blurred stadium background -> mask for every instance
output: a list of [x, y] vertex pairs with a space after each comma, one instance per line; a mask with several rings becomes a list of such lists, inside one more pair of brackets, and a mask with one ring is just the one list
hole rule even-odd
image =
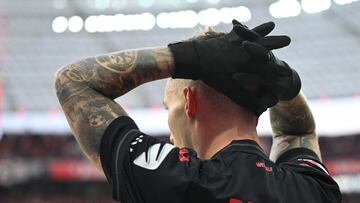
[[[291, 47], [275, 52], [279, 57], [284, 59], [301, 74], [303, 82], [303, 90], [308, 97], [316, 119], [320, 143], [324, 161], [330, 172], [339, 184], [346, 203], [360, 203], [360, 45], [360, 1], [354, 0], [165, 0], [0, 0], [0, 190], [0, 202], [112, 202], [110, 190], [104, 177], [85, 158], [72, 136], [55, 96], [53, 85], [53, 76], [56, 70], [63, 65], [81, 58], [124, 49], [163, 45], [191, 37], [203, 26], [213, 26], [220, 31], [228, 31], [231, 27], [231, 19], [235, 18], [251, 27], [266, 21], [276, 21], [277, 27], [273, 33], [290, 35], [292, 39]], [[144, 132], [166, 139], [169, 134], [166, 111], [162, 109], [161, 105], [165, 80], [144, 85], [129, 93], [118, 101], [126, 107]], [[271, 144], [271, 130], [267, 113], [261, 117], [259, 127], [263, 147], [268, 151]]]

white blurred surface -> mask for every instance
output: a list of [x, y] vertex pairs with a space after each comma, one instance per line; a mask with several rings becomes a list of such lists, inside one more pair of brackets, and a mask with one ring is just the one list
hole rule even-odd
[[[360, 118], [360, 97], [352, 97], [350, 98], [343, 98], [323, 100], [309, 101], [309, 104], [315, 118], [317, 129], [317, 133], [321, 136], [342, 136], [360, 133], [359, 116]], [[61, 111], [57, 112], [32, 112], [4, 113], [4, 133], [9, 134], [25, 134], [29, 133], [44, 134], [54, 134], [65, 135], [71, 133], [66, 120]], [[169, 130], [167, 122], [167, 111], [160, 107], [154, 108], [145, 108], [128, 110], [129, 115], [133, 118], [141, 130], [146, 133], [152, 135], [169, 135]], [[259, 135], [265, 136], [269, 136], [272, 134], [268, 110], [260, 118], [258, 128]]]

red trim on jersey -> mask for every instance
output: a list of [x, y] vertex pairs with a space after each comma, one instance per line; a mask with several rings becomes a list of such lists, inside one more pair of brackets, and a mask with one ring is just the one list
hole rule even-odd
[[243, 203], [241, 200], [233, 198], [231, 198], [229, 202], [230, 203]]
[[270, 166], [266, 166], [264, 162], [256, 162], [256, 167], [260, 168], [264, 168], [266, 171], [271, 172], [272, 171], [272, 167]]
[[318, 167], [319, 168], [327, 174], [330, 174], [328, 172], [322, 165], [315, 161], [310, 159], [298, 159], [298, 161], [302, 161], [307, 162]]
[[189, 153], [188, 149], [184, 148], [183, 148], [179, 150], [179, 160], [182, 162], [186, 161], [187, 162], [189, 161], [189, 157], [187, 157], [188, 153]]

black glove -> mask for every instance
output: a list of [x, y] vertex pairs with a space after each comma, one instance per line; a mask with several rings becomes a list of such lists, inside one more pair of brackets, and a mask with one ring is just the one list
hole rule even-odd
[[[233, 30], [229, 33], [206, 40], [197, 40], [181, 42], [168, 45], [173, 54], [175, 62], [175, 71], [172, 78], [200, 79], [213, 88], [223, 93], [240, 105], [252, 111], [258, 116], [268, 108], [276, 104], [278, 100], [275, 93], [268, 86], [263, 85], [254, 92], [246, 89], [246, 83], [253, 84], [252, 78], [258, 80], [258, 75], [264, 75], [264, 69], [265, 61], [270, 59], [268, 55], [263, 56], [263, 52], [254, 52], [250, 45], [250, 55], [243, 45], [244, 40], [248, 37], [243, 34], [240, 37], [235, 30], [240, 29], [238, 25], [234, 25]], [[276, 36], [264, 37], [266, 35], [272, 31], [274, 27], [274, 23], [270, 22], [261, 25], [253, 29], [264, 38], [262, 43], [267, 45], [269, 49], [274, 49], [286, 46], [290, 43], [290, 39], [286, 36]], [[245, 75], [247, 75], [246, 80], [239, 80]], [[261, 61], [256, 59], [260, 57]]]
[[[173, 55], [175, 63], [175, 70], [172, 76], [174, 78], [194, 79], [193, 80], [199, 79], [204, 80], [208, 75], [219, 74], [225, 74], [227, 75], [239, 72], [253, 72], [256, 68], [249, 55], [242, 45], [244, 39], [240, 37], [235, 30], [241, 26], [237, 25], [234, 25], [233, 30], [229, 33], [204, 40], [196, 40], [186, 41], [170, 44], [168, 45]], [[281, 48], [289, 44], [290, 40], [287, 36], [274, 36], [270, 37], [263, 37], [265, 42], [270, 43], [273, 49], [277, 48]], [[273, 28], [264, 31], [267, 35]], [[270, 26], [262, 26], [267, 28]], [[269, 38], [271, 40], [265, 40]]]
[[276, 95], [279, 100], [289, 100], [295, 97], [299, 92], [301, 88], [301, 81], [299, 76], [297, 72], [291, 68], [287, 63], [277, 58], [270, 50], [276, 48], [277, 43], [276, 42], [278, 39], [271, 36], [267, 37], [263, 37], [268, 33], [264, 32], [264, 26], [270, 27], [275, 24], [271, 22], [263, 24], [251, 30], [234, 19], [233, 21], [234, 28], [233, 31], [237, 33], [238, 36], [244, 39], [257, 43], [258, 45], [254, 43], [246, 43], [244, 47], [250, 55], [252, 55], [256, 60], [269, 61], [265, 66], [264, 71], [265, 75], [259, 74], [250, 76], [245, 74], [241, 76], [241, 73], [234, 75], [235, 79], [243, 84], [261, 84], [270, 86]]

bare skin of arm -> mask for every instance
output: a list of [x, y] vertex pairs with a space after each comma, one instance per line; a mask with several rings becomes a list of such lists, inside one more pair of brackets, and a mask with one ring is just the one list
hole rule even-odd
[[283, 153], [291, 149], [296, 148], [302, 147], [307, 148], [313, 150], [321, 159], [321, 155], [315, 128], [315, 122], [313, 116], [309, 107], [307, 104], [304, 94], [301, 91], [296, 97], [289, 101], [281, 101], [275, 106], [270, 109], [270, 116], [271, 124], [274, 134], [273, 139], [273, 143], [272, 148], [270, 154], [270, 159], [274, 161]]
[[169, 77], [174, 69], [174, 64], [172, 54], [168, 48], [149, 48], [147, 49], [122, 51], [85, 59], [60, 68], [56, 74], [55, 85], [57, 96], [65, 114], [74, 136], [82, 149], [89, 159], [94, 162], [98, 169], [102, 171], [99, 154], [102, 135], [109, 124], [116, 118], [127, 114], [124, 110], [114, 99], [126, 93], [136, 87], [146, 82]]

